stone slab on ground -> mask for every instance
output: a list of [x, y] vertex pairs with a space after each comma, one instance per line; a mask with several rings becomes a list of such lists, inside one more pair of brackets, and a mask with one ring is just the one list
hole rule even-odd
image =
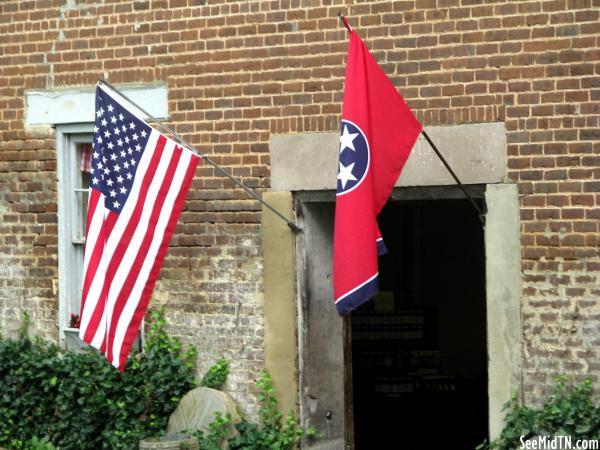
[[175, 411], [170, 416], [167, 429], [167, 433], [173, 433], [190, 432], [198, 430], [205, 432], [209, 430], [208, 426], [215, 420], [215, 413], [219, 412], [224, 416], [230, 413], [232, 424], [240, 423], [241, 419], [234, 401], [228, 394], [214, 389], [203, 387], [199, 387], [190, 391], [181, 399], [179, 404]]

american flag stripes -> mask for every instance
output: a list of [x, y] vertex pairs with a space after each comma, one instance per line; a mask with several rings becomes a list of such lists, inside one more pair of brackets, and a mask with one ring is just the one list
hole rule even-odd
[[128, 355], [139, 329], [197, 165], [200, 157], [152, 128], [138, 116], [142, 115], [133, 105], [123, 106], [128, 103], [116, 93], [98, 85], [96, 93], [96, 110], [85, 252], [80, 334], [82, 340], [103, 352], [111, 363], [120, 370], [124, 370]]

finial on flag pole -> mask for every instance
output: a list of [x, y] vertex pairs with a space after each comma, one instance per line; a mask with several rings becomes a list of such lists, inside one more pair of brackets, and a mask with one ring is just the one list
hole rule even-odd
[[346, 17], [340, 13], [338, 13], [338, 16], [342, 21], [348, 32], [352, 33], [353, 30], [348, 21]]

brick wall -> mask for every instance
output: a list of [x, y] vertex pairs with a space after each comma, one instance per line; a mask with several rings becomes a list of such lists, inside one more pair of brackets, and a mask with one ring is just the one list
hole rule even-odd
[[[532, 402], [551, 385], [552, 372], [600, 375], [600, 308], [596, 299], [600, 293], [599, 221], [600, 217], [600, 0], [497, 1], [451, 0], [369, 1], [313, 0], [240, 1], [168, 0], [141, 1], [7, 0], [0, 2], [0, 326], [11, 330], [23, 308], [31, 312], [38, 333], [56, 339], [57, 275], [56, 163], [54, 135], [50, 128], [24, 129], [24, 90], [92, 86], [103, 73], [113, 84], [167, 82], [172, 126], [188, 140], [204, 150], [249, 185], [260, 190], [269, 187], [268, 141], [271, 134], [337, 130], [340, 115], [347, 34], [335, 16], [345, 13], [424, 125], [504, 121], [507, 127], [509, 179], [519, 184], [522, 220], [524, 371], [525, 397]], [[201, 370], [223, 353], [232, 360], [233, 372], [227, 388], [253, 412], [252, 381], [263, 362], [260, 218], [258, 205], [207, 166], [199, 169], [152, 304], [167, 304], [171, 331], [199, 348]]]

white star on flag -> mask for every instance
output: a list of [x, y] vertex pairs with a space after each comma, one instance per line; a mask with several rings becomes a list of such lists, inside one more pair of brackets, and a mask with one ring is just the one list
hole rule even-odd
[[353, 141], [358, 135], [358, 133], [349, 133], [347, 128], [345, 125], [344, 128], [342, 135], [340, 137], [340, 154], [344, 149], [349, 148], [353, 151], [355, 151], [354, 144], [353, 146]]
[[342, 185], [342, 189], [345, 189], [345, 187], [348, 181], [353, 180], [351, 181], [355, 181], [358, 179], [352, 174], [352, 170], [353, 168], [355, 163], [351, 163], [350, 165], [346, 166], [344, 166], [340, 161], [339, 166], [339, 173], [337, 179], [341, 181]]

